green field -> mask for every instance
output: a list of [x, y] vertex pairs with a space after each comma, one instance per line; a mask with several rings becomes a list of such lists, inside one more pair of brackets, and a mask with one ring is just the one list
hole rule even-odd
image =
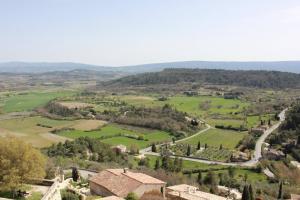
[[197, 136], [183, 142], [188, 144], [197, 145], [198, 141], [203, 145], [206, 143], [209, 146], [219, 147], [222, 144], [224, 148], [233, 149], [235, 148], [238, 143], [246, 134], [245, 132], [240, 132], [227, 130], [217, 129], [211, 129]]
[[3, 101], [3, 105], [2, 110], [7, 113], [10, 112], [28, 111], [33, 109], [37, 107], [45, 105], [48, 102], [53, 99], [60, 97], [68, 96], [74, 94], [74, 92], [68, 91], [57, 91], [53, 92], [27, 92], [15, 94], [8, 97]]
[[[93, 138], [100, 138], [104, 142], [113, 145], [123, 144], [129, 147], [134, 144], [140, 148], [149, 146], [153, 143], [165, 141], [171, 141], [171, 135], [166, 132], [162, 131], [146, 129], [137, 128], [129, 126], [123, 126], [115, 124], [108, 124], [100, 129], [93, 131], [87, 131], [71, 130], [60, 132], [59, 135], [70, 138], [74, 139], [79, 137], [83, 137], [85, 136]], [[122, 135], [141, 136], [145, 140], [138, 140], [133, 138], [129, 138]]]
[[268, 115], [262, 115], [261, 117], [257, 116], [248, 116], [247, 119], [247, 123], [248, 127], [254, 127], [259, 124], [260, 124], [260, 117], [263, 121], [264, 119], [267, 123], [269, 119], [273, 120], [274, 116], [274, 114], [270, 114]]
[[205, 121], [212, 126], [219, 125], [228, 126], [232, 125], [230, 126], [238, 128], [245, 123], [244, 122], [243, 120], [233, 119], [213, 119], [209, 118], [209, 119]]
[[[164, 104], [168, 104], [173, 105], [177, 109], [181, 111], [186, 112], [192, 115], [200, 117], [205, 117], [209, 115], [215, 115], [213, 114], [224, 115], [231, 115], [236, 112], [241, 112], [245, 108], [249, 106], [249, 103], [243, 102], [237, 99], [225, 99], [221, 97], [205, 96], [197, 96], [193, 97], [183, 96], [174, 96], [165, 101], [158, 101], [155, 97], [139, 96], [119, 96], [120, 100], [124, 101], [132, 105], [141, 106], [163, 106]], [[206, 103], [204, 102], [209, 102], [209, 106], [205, 109], [201, 108], [201, 104]]]

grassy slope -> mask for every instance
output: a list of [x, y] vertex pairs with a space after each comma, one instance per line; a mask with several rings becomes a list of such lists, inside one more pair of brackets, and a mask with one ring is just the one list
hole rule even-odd
[[[159, 101], [152, 97], [140, 96], [120, 96], [120, 99], [128, 103], [133, 105], [144, 106], [161, 106], [168, 103], [172, 105], [181, 111], [189, 113], [196, 116], [201, 116], [209, 114], [221, 114], [226, 115], [232, 112], [242, 111], [243, 107], [247, 107], [249, 104], [236, 99], [225, 99], [220, 97], [204, 96], [191, 97], [183, 96], [177, 96], [171, 97], [165, 101]], [[211, 106], [207, 111], [199, 109], [199, 104], [207, 101], [211, 101]], [[234, 107], [239, 104], [238, 108]], [[222, 106], [219, 108], [217, 107]]]
[[55, 92], [31, 92], [22, 94], [18, 94], [7, 98], [7, 99], [4, 103], [2, 110], [7, 113], [9, 112], [26, 111], [31, 110], [37, 107], [45, 105], [49, 101], [58, 97], [67, 96], [73, 94], [73, 92], [67, 91], [59, 91]]
[[[86, 132], [87, 131], [74, 130], [61, 132], [59, 135], [71, 138], [76, 138], [84, 136], [87, 136], [93, 138], [99, 138], [102, 136], [116, 136], [118, 137], [115, 137], [104, 139], [102, 141], [109, 144], [115, 145], [119, 144], [123, 144], [129, 147], [133, 144], [134, 144], [141, 148], [144, 147], [149, 146], [151, 143], [156, 142], [169, 140], [172, 138], [171, 137], [167, 132], [155, 130], [145, 129], [140, 130], [138, 129], [131, 129], [127, 126], [122, 126], [114, 124], [108, 124], [99, 130]], [[137, 136], [142, 136], [146, 139], [148, 139], [148, 141], [146, 141], [138, 140], [120, 136], [117, 136], [119, 134], [125, 134]]]
[[[49, 145], [53, 142], [56, 142], [55, 138], [51, 139], [43, 136], [46, 136], [42, 134], [46, 134], [54, 128], [60, 128], [62, 127], [69, 126], [73, 125], [74, 121], [53, 120], [37, 116], [36, 117], [32, 117], [13, 119], [0, 121], [0, 126], [1, 134], [6, 135], [6, 134], [24, 138], [24, 140], [25, 140], [33, 144], [34, 146], [41, 147]], [[38, 122], [40, 124], [51, 126], [54, 127], [52, 128], [48, 128], [37, 126]]]

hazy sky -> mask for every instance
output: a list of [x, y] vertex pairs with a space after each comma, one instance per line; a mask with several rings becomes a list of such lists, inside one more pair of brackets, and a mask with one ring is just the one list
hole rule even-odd
[[66, 61], [79, 62], [102, 65], [124, 65], [159, 62], [193, 60], [300, 60], [300, 0], [147, 0], [0, 0], [0, 62], [11, 61]]

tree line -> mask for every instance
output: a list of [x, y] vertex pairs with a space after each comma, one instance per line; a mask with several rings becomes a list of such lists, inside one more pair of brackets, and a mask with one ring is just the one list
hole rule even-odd
[[136, 75], [129, 76], [115, 80], [110, 81], [102, 83], [102, 85], [107, 86], [117, 86], [119, 87], [133, 85], [150, 85], [167, 84], [190, 83], [202, 83], [224, 85], [231, 85], [247, 87], [264, 88], [296, 88], [300, 86], [300, 74], [283, 72], [273, 71], [263, 71], [253, 70], [249, 71], [239, 70], [230, 70], [208, 69], [166, 69], [160, 72], [147, 73]]

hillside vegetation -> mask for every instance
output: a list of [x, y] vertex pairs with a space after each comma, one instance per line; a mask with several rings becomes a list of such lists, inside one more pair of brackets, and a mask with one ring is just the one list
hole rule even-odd
[[277, 145], [281, 145], [285, 153], [289, 154], [297, 160], [300, 161], [300, 106], [299, 102], [292, 106], [292, 107], [288, 112], [286, 118], [284, 122], [280, 127], [277, 134], [273, 135], [270, 139], [270, 141], [271, 145], [275, 146]]
[[248, 87], [263, 88], [298, 88], [300, 85], [300, 74], [289, 73], [285, 72], [271, 71], [241, 71], [227, 70], [205, 69], [166, 69], [160, 72], [148, 73], [137, 75], [129, 76], [115, 80], [109, 81], [105, 83], [100, 83], [106, 86], [133, 86], [159, 84], [167, 84], [190, 83], [200, 83], [222, 85], [227, 85]]

